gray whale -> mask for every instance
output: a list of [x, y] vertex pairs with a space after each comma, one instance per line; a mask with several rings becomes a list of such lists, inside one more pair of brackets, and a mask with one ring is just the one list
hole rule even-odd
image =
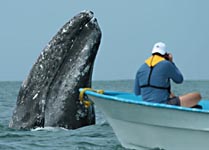
[[94, 62], [100, 43], [102, 34], [96, 19], [91, 11], [83, 11], [74, 17], [61, 28], [44, 49], [33, 66], [26, 80], [21, 85], [15, 108], [9, 126], [10, 128], [21, 129], [27, 129], [46, 126], [59, 127], [63, 127], [69, 129], [75, 129], [84, 126], [95, 124], [95, 116], [93, 103], [90, 107], [86, 108], [79, 101], [79, 88], [86, 87], [91, 87], [92, 74]]

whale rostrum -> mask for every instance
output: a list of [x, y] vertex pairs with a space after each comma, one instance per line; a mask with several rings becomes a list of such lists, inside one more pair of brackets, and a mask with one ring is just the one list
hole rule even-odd
[[79, 101], [79, 88], [86, 87], [91, 87], [92, 75], [94, 62], [100, 43], [102, 34], [96, 19], [91, 11], [82, 11], [63, 26], [43, 50], [35, 63], [26, 79], [22, 84], [17, 99], [16, 105], [9, 127], [19, 129], [28, 129], [38, 127], [50, 126], [55, 127], [63, 127], [69, 129], [75, 129], [84, 126], [95, 124], [94, 104], [87, 108], [82, 105]]

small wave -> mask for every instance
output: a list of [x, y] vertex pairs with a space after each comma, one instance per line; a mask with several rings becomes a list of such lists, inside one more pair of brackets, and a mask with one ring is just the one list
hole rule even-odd
[[4, 129], [4, 126], [0, 124], [0, 131], [3, 127]]
[[68, 131], [69, 130], [61, 127], [47, 127], [41, 128], [43, 127], [38, 127], [34, 129], [31, 129], [31, 131], [53, 131], [54, 132], [62, 130]]
[[15, 150], [16, 148], [16, 146], [11, 145], [4, 143], [6, 144], [1, 144], [0, 142], [0, 150]]
[[99, 125], [103, 127], [106, 126], [110, 126], [108, 122], [106, 121], [104, 122], [103, 122]]
[[1, 135], [0, 134], [0, 139], [11, 138], [11, 139], [15, 138], [28, 137], [34, 137], [32, 135], [23, 133], [12, 133], [8, 132], [10, 133], [7, 132], [5, 133]]

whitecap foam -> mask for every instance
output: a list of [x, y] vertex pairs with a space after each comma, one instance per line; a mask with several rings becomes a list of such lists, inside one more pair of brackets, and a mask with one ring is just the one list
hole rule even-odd
[[34, 129], [31, 129], [31, 131], [57, 131], [64, 130], [68, 131], [69, 130], [61, 127], [43, 127], [45, 128], [41, 127], [38, 127]]

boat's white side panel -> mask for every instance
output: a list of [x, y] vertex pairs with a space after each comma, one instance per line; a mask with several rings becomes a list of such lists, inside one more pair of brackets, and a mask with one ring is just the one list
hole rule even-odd
[[206, 113], [195, 112], [189, 111], [179, 110], [164, 108], [160, 108], [142, 105], [139, 105], [128, 103], [110, 100], [88, 95], [95, 103], [99, 109], [101, 109], [104, 113], [122, 145], [128, 148], [135, 148], [139, 149], [148, 147], [149, 148], [154, 148], [158, 147], [163, 148], [169, 150], [175, 150], [179, 149], [186, 150], [195, 150], [199, 149], [204, 150], [209, 150], [209, 141], [208, 143], [209, 135], [209, 115]]
[[209, 149], [209, 145], [208, 141], [209, 137], [209, 133], [207, 132], [196, 130], [190, 130], [174, 128], [164, 127], [160, 126], [156, 126], [144, 124], [137, 124], [120, 120], [117, 120], [112, 118], [108, 118], [108, 121], [111, 125], [119, 140], [122, 144], [124, 147], [134, 149], [147, 149], [162, 148], [166, 150], [207, 150]]

